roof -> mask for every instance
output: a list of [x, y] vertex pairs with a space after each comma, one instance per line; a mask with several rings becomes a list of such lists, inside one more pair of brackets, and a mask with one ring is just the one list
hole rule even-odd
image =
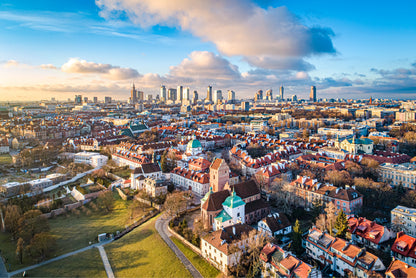
[[350, 217], [348, 220], [349, 232], [365, 239], [376, 244], [379, 244], [385, 233], [385, 227], [376, 223], [365, 218], [361, 218]]
[[413, 237], [405, 234], [403, 232], [399, 232], [398, 234], [397, 232], [397, 237], [391, 248], [392, 251], [401, 255], [405, 257], [409, 257], [414, 258], [416, 259], [416, 255], [415, 250], [416, 252], [416, 238]]
[[238, 196], [242, 198], [243, 200], [249, 197], [254, 196], [261, 193], [260, 192], [260, 191], [256, 184], [254, 180], [250, 180], [244, 182], [233, 185], [230, 186], [231, 190], [234, 190]]
[[212, 164], [211, 163], [210, 169], [218, 170], [223, 162], [225, 163], [226, 162], [222, 159], [218, 158], [216, 158]]
[[194, 139], [190, 141], [189, 142], [187, 146], [187, 148], [202, 148], [202, 146], [199, 140], [195, 139]]
[[208, 197], [205, 202], [202, 203], [202, 209], [203, 209], [207, 211], [215, 211], [222, 210], [223, 208], [222, 204], [225, 200], [230, 194], [228, 190], [222, 190], [224, 191], [214, 192], [210, 193]]
[[220, 221], [220, 222], [224, 222], [232, 219], [232, 217], [224, 210], [223, 210], [213, 219]]
[[389, 276], [389, 277], [398, 278], [416, 277], [416, 268], [410, 266], [404, 262], [403, 262], [399, 260], [395, 260], [393, 257], [393, 260], [390, 265], [386, 271], [386, 277]]
[[161, 170], [161, 169], [158, 163], [145, 163], [147, 164], [142, 164], [141, 167], [142, 168], [144, 173], [146, 174], [149, 173], [160, 172]]
[[245, 203], [240, 197], [236, 195], [235, 191], [233, 191], [231, 195], [232, 196], [227, 197], [223, 204], [221, 205], [231, 208], [235, 208], [240, 206], [244, 206], [245, 204]]
[[285, 214], [281, 213], [276, 213], [272, 215], [266, 217], [261, 220], [262, 221], [268, 226], [272, 233], [274, 233], [287, 227], [290, 226], [290, 223]]

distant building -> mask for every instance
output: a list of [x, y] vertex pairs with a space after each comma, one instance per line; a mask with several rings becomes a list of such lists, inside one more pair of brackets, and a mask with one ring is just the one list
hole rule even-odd
[[310, 101], [315, 102], [316, 102], [317, 98], [316, 97], [316, 88], [315, 86], [311, 86], [311, 90], [309, 98]]
[[279, 100], [284, 100], [284, 88], [285, 87], [281, 86], [279, 92]]
[[355, 136], [352, 137], [354, 138], [343, 140], [340, 145], [341, 149], [345, 150], [352, 154], [372, 154], [373, 152], [373, 147], [374, 145], [372, 140], [367, 138], [355, 138]]
[[228, 90], [228, 102], [230, 103], [234, 103], [235, 101], [235, 92], [231, 90]]
[[110, 104], [112, 102], [112, 98], [107, 96], [105, 98], [105, 102], [104, 100], [105, 104]]
[[75, 102], [74, 100], [75, 104], [82, 104], [82, 95], [75, 95]]
[[255, 95], [254, 101], [256, 102], [259, 101], [263, 100], [263, 92], [262, 90], [258, 90]]
[[207, 90], [207, 94], [206, 101], [211, 102], [212, 102], [212, 86], [208, 86]]
[[273, 97], [272, 89], [270, 89], [266, 91], [266, 100], [268, 101], [272, 101]]
[[179, 85], [178, 84], [177, 89], [176, 101], [181, 102], [183, 98], [183, 86]]
[[104, 155], [100, 155], [99, 153], [91, 152], [79, 152], [81, 153], [76, 153], [74, 156], [74, 163], [83, 163], [88, 164], [95, 168], [104, 166], [107, 163], [108, 157]]
[[414, 208], [410, 208], [403, 206], [398, 206], [392, 210], [391, 211], [391, 226], [393, 227], [394, 225], [398, 226], [399, 229], [403, 230], [408, 234], [414, 237], [416, 237], [416, 209]]
[[163, 101], [163, 102], [167, 100], [167, 93], [166, 88], [163, 84], [160, 88], [160, 93], [161, 101]]
[[198, 93], [196, 90], [194, 91], [193, 92], [192, 102], [194, 105], [197, 104], [198, 98]]

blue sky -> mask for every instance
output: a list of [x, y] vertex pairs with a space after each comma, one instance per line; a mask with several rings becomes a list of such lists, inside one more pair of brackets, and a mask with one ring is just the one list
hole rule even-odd
[[78, 93], [91, 97], [109, 95], [121, 99], [127, 98], [132, 81], [146, 93], [156, 94], [161, 83], [173, 87], [179, 84], [198, 90], [204, 97], [207, 85], [212, 84], [214, 89], [235, 90], [238, 98], [251, 97], [256, 90], [273, 88], [276, 93], [280, 85], [285, 86], [288, 98], [292, 93], [306, 98], [310, 85], [316, 85], [319, 97], [338, 97], [351, 98], [372, 97], [414, 98], [416, 91], [416, 20], [412, 13], [416, 10], [416, 4], [412, 1], [303, 1], [270, 1], [230, 0], [226, 1], [178, 0], [171, 3], [166, 0], [80, 0], [62, 1], [42, 0], [38, 1], [4, 0], [0, 5], [0, 100], [18, 99], [22, 100], [55, 97], [61, 99], [71, 98]]

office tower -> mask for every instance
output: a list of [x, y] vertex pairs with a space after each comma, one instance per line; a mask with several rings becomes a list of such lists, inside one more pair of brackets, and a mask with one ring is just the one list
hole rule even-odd
[[258, 101], [263, 100], [263, 92], [262, 90], [258, 90], [255, 95], [255, 101]]
[[138, 101], [144, 101], [144, 92], [142, 91], [138, 91], [137, 93], [137, 97]]
[[196, 104], [198, 100], [198, 95], [197, 91], [195, 91], [193, 92], [193, 96], [192, 100], [193, 104]]
[[183, 86], [179, 85], [177, 87], [176, 97], [178, 98], [175, 100], [179, 101], [182, 101], [183, 97]]
[[75, 95], [75, 104], [82, 104], [82, 95]]
[[292, 102], [297, 102], [297, 95], [292, 95]]
[[279, 98], [280, 100], [284, 100], [284, 88], [282, 85], [280, 88], [279, 94]]
[[160, 96], [162, 101], [166, 101], [167, 100], [166, 89], [166, 88], [163, 84], [160, 88]]
[[311, 90], [309, 98], [311, 100], [309, 101], [316, 102], [316, 88], [315, 86], [311, 86]]
[[168, 99], [174, 101], [176, 100], [176, 89], [170, 88], [168, 90]]
[[148, 101], [152, 101], [153, 96], [150, 94], [148, 96], [147, 94], [147, 99]]
[[206, 100], [210, 102], [212, 102], [212, 86], [208, 86], [207, 91], [207, 96]]
[[235, 92], [231, 90], [228, 90], [228, 102], [230, 103], [234, 103], [235, 101]]
[[186, 100], [190, 100], [190, 88], [188, 87], [184, 89], [183, 94], [183, 98], [181, 99]]
[[93, 101], [94, 103], [98, 103], [98, 98], [97, 97], [93, 97]]
[[105, 98], [105, 103], [108, 104], [112, 102], [112, 98], [107, 96]]
[[156, 100], [159, 101], [160, 99], [160, 97], [157, 93], [156, 98]]
[[132, 88], [131, 92], [130, 103], [134, 104], [137, 103], [138, 99], [137, 90], [135, 88], [134, 82]]
[[213, 96], [213, 100], [214, 104], [218, 104], [218, 102], [222, 100], [222, 91], [220, 90], [216, 90]]
[[84, 103], [88, 103], [88, 97], [84, 97]]
[[266, 91], [266, 100], [271, 101], [272, 101], [273, 97], [272, 89], [270, 89]]

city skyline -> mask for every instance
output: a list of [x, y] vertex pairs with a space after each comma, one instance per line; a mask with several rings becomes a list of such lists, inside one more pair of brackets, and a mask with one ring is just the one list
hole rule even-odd
[[159, 94], [162, 83], [168, 89], [180, 86], [198, 91], [201, 99], [205, 98], [207, 85], [223, 92], [234, 91], [237, 99], [252, 98], [257, 91], [272, 89], [277, 93], [282, 85], [286, 96], [296, 95], [307, 100], [312, 85], [319, 93], [317, 98], [379, 98], [412, 99], [416, 90], [416, 55], [411, 49], [416, 41], [414, 20], [411, 13], [414, 3], [398, 3], [393, 6], [386, 1], [378, 2], [377, 6], [370, 3], [351, 2], [346, 7], [341, 4], [324, 1], [318, 3], [281, 1], [277, 4], [270, 1], [176, 1], [172, 4], [168, 1], [111, 0], [54, 2], [50, 0], [22, 1], [4, 1], [0, 6], [0, 25], [2, 29], [0, 49], [0, 101], [14, 100], [67, 99], [79, 94], [89, 98], [109, 96], [115, 99], [128, 99], [134, 81], [137, 90], [155, 96]]

